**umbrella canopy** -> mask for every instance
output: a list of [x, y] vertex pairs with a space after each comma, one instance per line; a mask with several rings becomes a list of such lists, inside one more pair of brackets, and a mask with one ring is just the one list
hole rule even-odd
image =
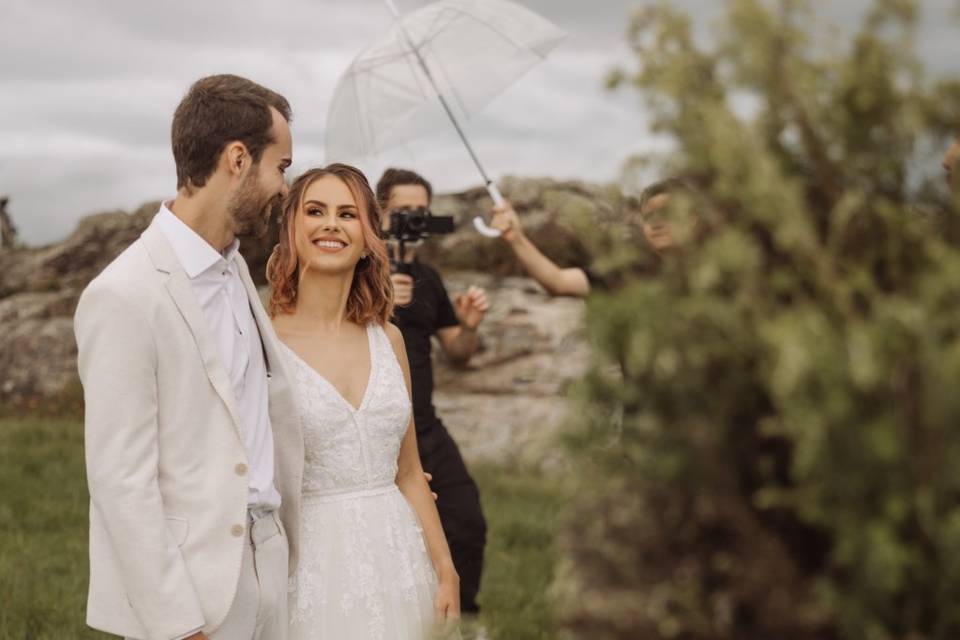
[[[506, 0], [440, 0], [400, 18], [382, 39], [358, 55], [338, 83], [328, 112], [326, 142], [327, 161], [355, 161], [436, 130], [444, 125], [449, 116], [454, 122], [465, 119], [482, 108], [551, 51], [565, 34], [552, 23], [523, 7]], [[449, 113], [438, 98], [438, 93], [444, 97]]]

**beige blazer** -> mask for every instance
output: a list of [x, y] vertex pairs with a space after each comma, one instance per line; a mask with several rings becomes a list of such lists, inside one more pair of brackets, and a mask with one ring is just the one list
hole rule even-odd
[[[231, 386], [189, 282], [167, 240], [153, 224], [84, 290], [75, 317], [79, 370], [85, 397], [85, 451], [90, 497], [90, 578], [87, 623], [92, 627], [125, 637], [166, 640], [200, 626], [208, 634], [222, 623], [232, 604], [238, 583], [246, 525], [247, 463], [241, 424], [235, 412]], [[269, 410], [275, 445], [275, 484], [283, 499], [280, 514], [289, 540], [291, 569], [297, 563], [303, 443], [292, 382], [277, 339], [242, 258], [236, 257], [262, 339], [268, 372]]]

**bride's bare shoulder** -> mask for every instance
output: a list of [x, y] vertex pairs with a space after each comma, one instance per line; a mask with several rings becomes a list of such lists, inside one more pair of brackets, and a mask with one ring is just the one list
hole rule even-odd
[[407, 358], [404, 340], [400, 330], [394, 323], [386, 322], [383, 326], [385, 332], [397, 357], [401, 363], [405, 363]]
[[402, 346], [404, 342], [402, 334], [399, 328], [394, 323], [388, 322], [383, 325], [385, 332], [390, 339], [391, 343], [398, 344]]

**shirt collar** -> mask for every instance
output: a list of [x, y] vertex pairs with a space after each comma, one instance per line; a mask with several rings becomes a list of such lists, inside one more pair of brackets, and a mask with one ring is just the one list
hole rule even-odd
[[157, 222], [173, 249], [187, 276], [192, 280], [222, 260], [231, 263], [239, 248], [239, 240], [235, 239], [222, 254], [218, 252], [205, 240], [171, 211], [165, 201], [161, 206], [156, 218]]

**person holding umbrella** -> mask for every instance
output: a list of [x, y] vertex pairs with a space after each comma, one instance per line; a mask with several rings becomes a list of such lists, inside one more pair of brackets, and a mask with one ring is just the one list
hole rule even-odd
[[[510, 202], [505, 200], [503, 206], [494, 206], [492, 226], [500, 232], [500, 238], [510, 246], [524, 270], [552, 296], [564, 296], [584, 298], [595, 288], [606, 286], [603, 281], [590, 267], [580, 266], [561, 267], [540, 251], [524, 232], [519, 217]], [[681, 248], [689, 238], [701, 228], [699, 215], [687, 221], [671, 213], [670, 204], [673, 195], [684, 194], [698, 202], [701, 209], [706, 210], [707, 206], [692, 183], [684, 178], [672, 177], [655, 183], [647, 187], [640, 197], [639, 223], [644, 239], [654, 254], [660, 258]]]

